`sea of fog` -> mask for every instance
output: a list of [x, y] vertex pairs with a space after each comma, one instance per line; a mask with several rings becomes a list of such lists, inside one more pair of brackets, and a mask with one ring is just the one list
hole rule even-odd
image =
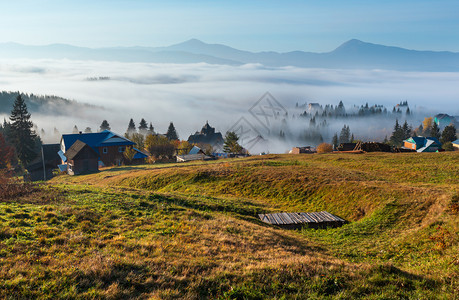
[[[141, 118], [153, 123], [156, 132], [165, 132], [170, 122], [174, 122], [180, 137], [184, 139], [202, 127], [206, 121], [223, 133], [230, 128], [242, 117], [251, 120], [249, 110], [267, 91], [289, 112], [295, 105], [313, 102], [336, 105], [342, 99], [347, 109], [354, 105], [371, 104], [382, 104], [390, 109], [399, 102], [407, 100], [412, 109], [434, 114], [441, 112], [459, 116], [459, 95], [458, 91], [459, 73], [435, 72], [405, 72], [385, 70], [355, 70], [311, 69], [292, 67], [269, 68], [256, 64], [237, 66], [203, 64], [164, 64], [58, 60], [0, 60], [0, 90], [47, 95], [54, 95], [103, 107], [103, 109], [51, 116], [47, 115], [32, 115], [33, 120], [38, 127], [50, 131], [56, 126], [61, 133], [70, 132], [75, 124], [81, 130], [87, 127], [96, 130], [103, 119], [107, 119], [115, 132], [124, 133], [130, 118], [134, 119], [137, 125]], [[354, 124], [354, 132], [359, 127], [369, 127], [365, 124]], [[282, 153], [282, 148], [274, 150]]]

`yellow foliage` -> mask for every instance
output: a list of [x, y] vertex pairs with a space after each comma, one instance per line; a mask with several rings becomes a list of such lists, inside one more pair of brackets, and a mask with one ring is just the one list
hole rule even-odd
[[317, 148], [317, 153], [329, 153], [333, 152], [333, 148], [331, 144], [325, 143], [321, 143]]

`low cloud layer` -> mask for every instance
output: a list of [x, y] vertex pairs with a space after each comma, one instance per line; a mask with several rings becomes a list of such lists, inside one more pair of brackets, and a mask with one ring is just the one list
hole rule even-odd
[[0, 90], [58, 96], [104, 107], [103, 111], [75, 112], [75, 117], [69, 116], [32, 116], [39, 128], [49, 131], [55, 126], [62, 132], [70, 132], [76, 123], [80, 130], [90, 127], [96, 130], [103, 119], [107, 119], [115, 132], [124, 132], [131, 117], [137, 124], [142, 117], [152, 122], [158, 132], [165, 132], [170, 121], [174, 122], [181, 138], [186, 138], [200, 128], [207, 120], [220, 131], [224, 132], [241, 117], [248, 115], [248, 110], [267, 90], [287, 109], [294, 107], [296, 103], [314, 102], [336, 104], [342, 99], [346, 106], [378, 103], [390, 107], [403, 100], [407, 100], [413, 109], [426, 109], [433, 113], [443, 112], [459, 116], [457, 89], [459, 73], [403, 72], [380, 70], [351, 70], [307, 69], [290, 67], [270, 68], [255, 64], [239, 66], [229, 66], [202, 64], [160, 64], [57, 60], [12, 60], [0, 62]]

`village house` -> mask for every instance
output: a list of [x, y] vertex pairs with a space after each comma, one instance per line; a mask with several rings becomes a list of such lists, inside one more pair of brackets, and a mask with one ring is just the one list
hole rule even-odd
[[[94, 167], [94, 159], [97, 158], [97, 166], [107, 166], [122, 165], [125, 161], [124, 152], [127, 147], [132, 147], [136, 144], [124, 137], [108, 130], [96, 133], [88, 133], [68, 134], [62, 135], [59, 154], [62, 160], [62, 164], [67, 165], [70, 172], [70, 166], [74, 167], [77, 166], [79, 174], [82, 170], [86, 172], [98, 170]], [[133, 148], [136, 152], [133, 160], [143, 160], [148, 156], [136, 148]], [[71, 173], [77, 174], [74, 169]], [[88, 147], [93, 150], [89, 151]]]
[[408, 149], [416, 150], [418, 152], [436, 152], [440, 150], [441, 148], [441, 144], [438, 140], [437, 138], [431, 137], [411, 137], [405, 140], [404, 139], [404, 144], [403, 148]]
[[449, 114], [445, 114], [441, 113], [443, 114], [438, 114], [434, 116], [434, 120], [433, 120], [442, 131], [446, 126], [452, 124], [455, 126], [459, 125], [458, 124], [458, 120], [453, 116], [447, 115]]
[[452, 144], [455, 151], [459, 151], [459, 139], [454, 141], [453, 140]]

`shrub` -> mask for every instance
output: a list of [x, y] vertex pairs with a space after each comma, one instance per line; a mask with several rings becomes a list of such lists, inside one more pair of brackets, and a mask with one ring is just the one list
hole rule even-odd
[[331, 144], [325, 143], [321, 143], [317, 148], [317, 153], [329, 153], [333, 152], [333, 148]]

